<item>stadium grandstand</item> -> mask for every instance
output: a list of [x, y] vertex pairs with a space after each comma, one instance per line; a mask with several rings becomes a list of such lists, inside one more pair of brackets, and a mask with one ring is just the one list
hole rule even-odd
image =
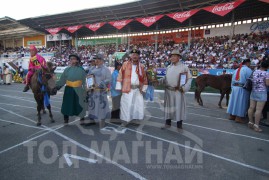
[[[68, 54], [77, 51], [82, 57], [84, 65], [87, 65], [92, 55], [99, 52], [104, 54], [109, 64], [113, 67], [113, 55], [117, 52], [127, 52], [132, 48], [139, 48], [142, 50], [141, 61], [145, 63], [150, 62], [155, 63], [157, 67], [166, 67], [169, 63], [169, 53], [174, 47], [179, 47], [184, 56], [183, 60], [191, 67], [200, 68], [236, 68], [242, 58], [251, 58], [255, 64], [261, 58], [268, 45], [268, 18], [269, 16], [268, 11], [269, 5], [268, 1], [256, 0], [238, 0], [234, 1], [224, 0], [209, 0], [205, 1], [199, 0], [192, 1], [186, 0], [163, 0], [159, 1], [153, 0], [143, 0], [114, 6], [97, 8], [39, 17], [28, 18], [17, 21], [7, 17], [1, 19], [0, 46], [2, 57], [10, 57], [8, 61], [14, 61], [13, 51], [16, 51], [16, 57], [27, 57], [27, 47], [31, 44], [35, 44], [46, 57], [60, 66], [66, 66]], [[21, 64], [26, 68], [27, 60]], [[234, 55], [238, 49], [243, 51]], [[255, 52], [249, 51], [254, 48]], [[233, 51], [232, 55], [229, 50]]]
[[[269, 60], [269, 0], [127, 0], [129, 3], [28, 18], [17, 20], [7, 16], [0, 18], [0, 180], [29, 180], [33, 179], [72, 180], [96, 179], [127, 180], [131, 179], [148, 180], [197, 180], [269, 180]], [[21, 9], [18, 15], [35, 10], [41, 14], [49, 14], [49, 8], [59, 11], [74, 5], [100, 5], [104, 2], [119, 2], [120, 0], [102, 1], [98, 0], [62, 1], [27, 0], [4, 8], [15, 16], [15, 6]]]

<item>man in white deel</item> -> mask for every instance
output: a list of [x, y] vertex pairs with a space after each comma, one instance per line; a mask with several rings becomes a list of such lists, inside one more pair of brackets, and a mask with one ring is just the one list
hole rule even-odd
[[140, 52], [139, 50], [132, 50], [130, 53], [130, 60], [127, 61], [123, 63], [122, 67], [119, 72], [116, 85], [116, 90], [121, 90], [122, 92], [121, 102], [120, 107], [120, 119], [123, 121], [122, 126], [126, 126], [131, 120], [143, 120], [144, 118], [144, 108], [143, 93], [146, 91], [147, 87], [147, 79], [146, 74], [144, 69], [144, 65], [139, 62], [139, 58]]
[[178, 130], [182, 129], [182, 122], [187, 119], [186, 118], [186, 102], [187, 100], [185, 94], [190, 89], [192, 80], [192, 76], [188, 67], [186, 66], [180, 61], [181, 57], [179, 50], [176, 49], [172, 51], [171, 56], [171, 63], [172, 64], [167, 67], [166, 76], [163, 78], [159, 80], [159, 84], [163, 84], [165, 86], [164, 103], [164, 115], [165, 121], [166, 119], [165, 125], [162, 129], [171, 127], [171, 119], [175, 120], [177, 123], [177, 128]]

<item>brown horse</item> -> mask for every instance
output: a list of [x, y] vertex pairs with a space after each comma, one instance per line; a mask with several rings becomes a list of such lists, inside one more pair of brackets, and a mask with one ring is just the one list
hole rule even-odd
[[[37, 114], [38, 118], [37, 122], [37, 126], [40, 126], [41, 124], [41, 116], [40, 112], [43, 108], [43, 113], [45, 114], [44, 100], [44, 96], [47, 91], [49, 97], [51, 96], [49, 95], [54, 95], [58, 92], [55, 89], [56, 84], [55, 82], [54, 75], [54, 71], [56, 67], [54, 68], [53, 69], [53, 65], [51, 62], [47, 62], [47, 68], [43, 68], [36, 71], [32, 77], [31, 80], [30, 86], [34, 95], [35, 100], [37, 104]], [[51, 108], [50, 104], [46, 107], [49, 111], [49, 115], [52, 123], [54, 123], [55, 122], [53, 118], [53, 116], [51, 112]], [[42, 91], [42, 88], [43, 84], [45, 88]], [[40, 79], [39, 77], [40, 75]]]
[[201, 93], [204, 89], [205, 87], [209, 86], [216, 89], [220, 90], [220, 94], [221, 94], [220, 100], [218, 104], [219, 107], [222, 108], [221, 102], [224, 97], [225, 93], [226, 95], [226, 106], [228, 106], [229, 96], [231, 89], [231, 85], [232, 75], [228, 74], [218, 76], [216, 75], [205, 74], [198, 76], [196, 79], [195, 85], [196, 85], [195, 95], [195, 99], [196, 99], [199, 105], [203, 106], [203, 102], [201, 97]]

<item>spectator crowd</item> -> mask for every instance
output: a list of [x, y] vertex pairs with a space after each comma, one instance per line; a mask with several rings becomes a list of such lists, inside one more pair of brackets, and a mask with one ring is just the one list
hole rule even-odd
[[[71, 46], [57, 46], [46, 48], [38, 48], [39, 53], [55, 52], [55, 56], [49, 59], [58, 66], [68, 66], [68, 56], [71, 54], [76, 53], [80, 56], [82, 65], [88, 65], [95, 54], [102, 54], [107, 62], [106, 65], [115, 66], [112, 64], [108, 64], [108, 61], [116, 58], [112, 55], [116, 52], [128, 52], [128, 49], [139, 49], [141, 53], [140, 56], [140, 61], [144, 64], [152, 64], [156, 67], [167, 67], [170, 63], [170, 55], [173, 49], [179, 49], [183, 60], [186, 65], [191, 68], [216, 69], [224, 68], [227, 69], [236, 69], [244, 59], [251, 59], [251, 66], [256, 66], [263, 59], [265, 52], [268, 48], [269, 32], [262, 32], [257, 34], [253, 33], [249, 34], [239, 34], [232, 37], [228, 36], [219, 36], [207, 38], [195, 38], [191, 40], [189, 47], [187, 43], [174, 44], [176, 43], [172, 41], [160, 43], [156, 46], [153, 44], [142, 43], [136, 44], [119, 44], [120, 45], [113, 44], [90, 46], [78, 46], [78, 53], [75, 47]], [[29, 49], [21, 47], [12, 49], [8, 48], [4, 50], [0, 46], [0, 54], [7, 55], [10, 53], [24, 54], [29, 52]]]

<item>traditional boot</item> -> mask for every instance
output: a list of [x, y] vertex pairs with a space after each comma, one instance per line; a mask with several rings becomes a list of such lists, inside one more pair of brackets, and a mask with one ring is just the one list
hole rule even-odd
[[26, 84], [26, 85], [23, 90], [23, 92], [27, 92], [30, 88], [29, 84]]
[[244, 124], [246, 123], [242, 118], [237, 116], [235, 119], [236, 124], [237, 123], [241, 123]]
[[235, 120], [236, 116], [230, 114], [229, 120]]
[[183, 121], [184, 120], [179, 120], [181, 121], [177, 121], [177, 128], [178, 130], [183, 129], [182, 127]]
[[171, 127], [171, 119], [167, 119], [164, 126], [161, 127], [161, 129], [166, 129]]
[[84, 123], [85, 118], [80, 118], [80, 125], [85, 125], [85, 121]]
[[67, 125], [69, 121], [69, 116], [65, 115], [64, 116], [64, 124]]

